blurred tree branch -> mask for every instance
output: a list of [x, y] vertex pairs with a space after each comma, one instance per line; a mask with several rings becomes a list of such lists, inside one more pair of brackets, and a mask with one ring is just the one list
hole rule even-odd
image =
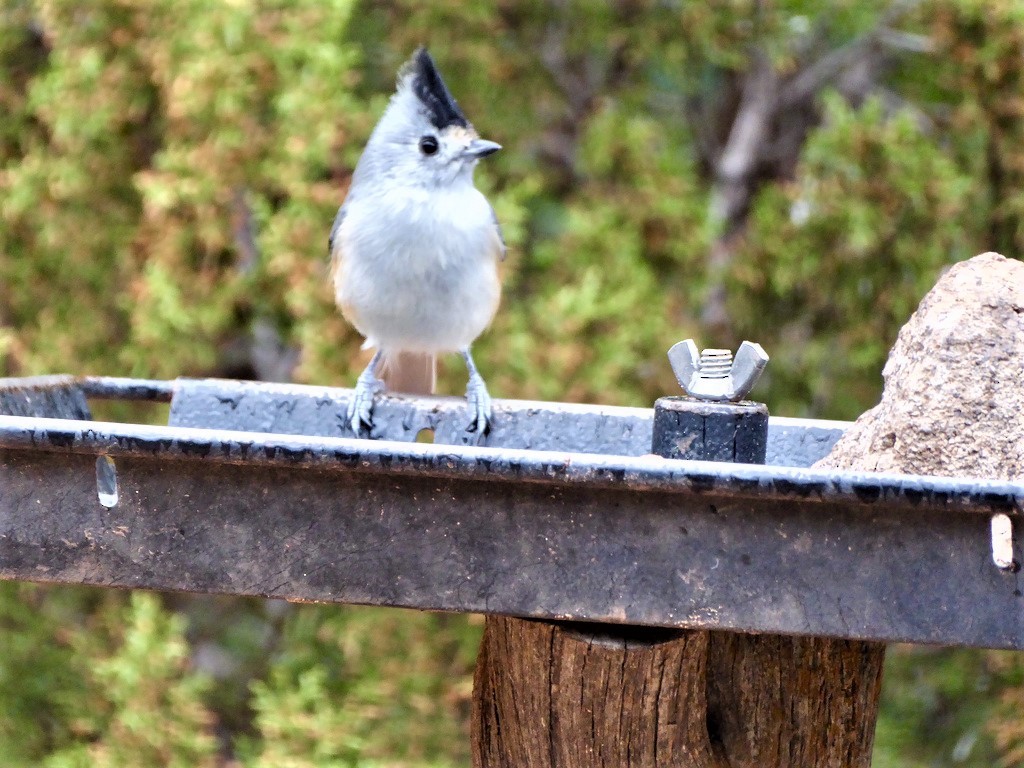
[[[703, 324], [717, 343], [736, 342], [727, 306], [724, 278], [731, 265], [739, 239], [743, 236], [751, 202], [765, 183], [793, 178], [808, 132], [820, 122], [819, 95], [827, 88], [835, 88], [850, 104], [858, 105], [873, 93], [886, 93], [881, 82], [898, 54], [931, 50], [928, 39], [892, 28], [916, 3], [910, 2], [895, 2], [871, 29], [841, 47], [812, 56], [826, 40], [820, 27], [812, 37], [813, 42], [794, 52], [796, 66], [781, 72], [761, 42], [754, 42], [745, 70], [731, 72], [732, 86], [721, 91], [717, 108], [700, 103], [689, 119], [697, 132], [702, 163], [709, 169], [712, 185], [708, 215], [715, 234], [707, 259], [709, 282], [700, 315]], [[758, 3], [755, 16], [765, 10]], [[717, 123], [708, 121], [708, 116], [717, 116]]]

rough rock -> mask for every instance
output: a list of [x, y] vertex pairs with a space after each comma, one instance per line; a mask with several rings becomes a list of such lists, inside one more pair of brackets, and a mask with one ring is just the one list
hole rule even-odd
[[883, 372], [884, 390], [879, 404], [861, 416], [826, 457], [815, 466], [890, 472], [1016, 480], [1024, 479], [1024, 263], [993, 253], [986, 253], [951, 267], [921, 302], [916, 312], [901, 330]]

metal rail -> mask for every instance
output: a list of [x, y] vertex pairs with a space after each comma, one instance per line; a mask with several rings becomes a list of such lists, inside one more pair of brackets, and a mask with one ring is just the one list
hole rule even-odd
[[[205, 381], [174, 383], [171, 417], [178, 425], [193, 417], [212, 429], [109, 424], [78, 420], [0, 417], [0, 578], [269, 596], [294, 600], [393, 605], [436, 610], [489, 612], [543, 618], [1024, 649], [1022, 574], [997, 568], [992, 559], [990, 518], [1005, 513], [1019, 529], [1024, 511], [1024, 484], [703, 462], [520, 447], [478, 447], [227, 430], [228, 416], [251, 426], [300, 427], [308, 416], [336, 431], [349, 391]], [[557, 423], [580, 425], [574, 441], [594, 447], [596, 435], [637, 448], [646, 410], [498, 402], [493, 436], [538, 444], [562, 439], [549, 435]], [[381, 428], [413, 437], [423, 423], [443, 437], [447, 419], [461, 423], [461, 402], [393, 398], [380, 403]], [[802, 443], [800, 419], [776, 425], [778, 445]], [[1019, 537], [1009, 543], [1017, 563], [1023, 561]]]
[[[172, 425], [328, 437], [353, 437], [345, 415], [350, 390], [289, 384], [260, 384], [234, 381], [177, 379], [169, 418]], [[510, 400], [496, 401], [491, 429], [482, 444], [491, 447], [578, 452], [618, 456], [642, 456], [652, 452], [653, 409]], [[432, 433], [434, 443], [464, 445], [478, 438], [466, 432], [465, 400], [454, 398], [381, 397], [375, 409], [373, 438], [412, 442], [425, 430]], [[807, 466], [826, 455], [848, 424], [844, 422], [772, 417], [769, 423], [767, 463], [782, 466]]]
[[143, 401], [170, 402], [174, 393], [175, 381], [138, 379], [119, 377], [88, 376], [78, 379], [77, 383], [85, 395], [92, 398], [103, 399], [138, 400]]

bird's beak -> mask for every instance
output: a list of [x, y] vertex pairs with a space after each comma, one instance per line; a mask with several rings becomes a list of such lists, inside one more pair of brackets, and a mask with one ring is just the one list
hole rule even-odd
[[469, 143], [464, 152], [466, 156], [477, 159], [493, 154], [503, 147], [499, 144], [492, 141], [481, 139], [475, 139]]

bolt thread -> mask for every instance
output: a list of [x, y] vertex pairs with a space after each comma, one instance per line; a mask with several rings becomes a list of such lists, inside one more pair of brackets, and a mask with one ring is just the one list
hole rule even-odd
[[732, 351], [723, 349], [706, 349], [701, 352], [699, 367], [699, 377], [705, 379], [723, 379], [730, 376], [733, 359]]

